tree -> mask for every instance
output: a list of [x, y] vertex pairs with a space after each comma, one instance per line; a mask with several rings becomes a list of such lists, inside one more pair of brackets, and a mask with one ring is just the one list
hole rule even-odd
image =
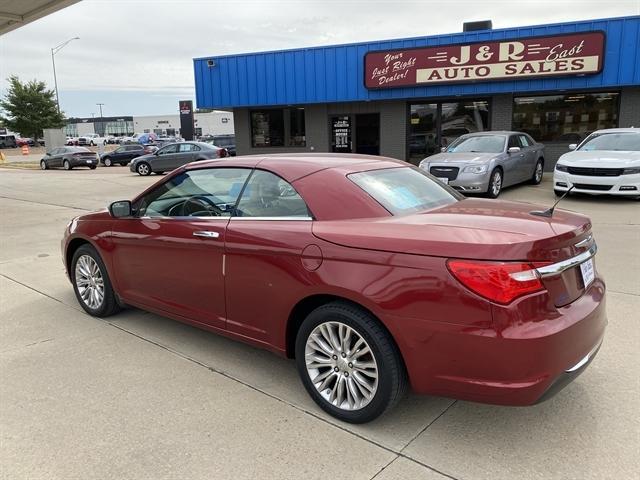
[[42, 130], [46, 128], [62, 128], [65, 123], [63, 114], [58, 112], [54, 92], [47, 89], [44, 82], [33, 80], [23, 84], [17, 76], [8, 77], [9, 87], [4, 99], [0, 103], [0, 107], [3, 111], [0, 120], [7, 128], [24, 136], [36, 139], [42, 136]]

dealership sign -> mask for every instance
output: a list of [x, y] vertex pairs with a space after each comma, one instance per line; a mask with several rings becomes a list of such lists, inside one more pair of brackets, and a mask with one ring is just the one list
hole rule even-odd
[[478, 42], [474, 43], [387, 51], [375, 51], [365, 54], [365, 87], [372, 89], [415, 86], [461, 82], [507, 80], [566, 75], [580, 75], [598, 73], [602, 70], [604, 49], [604, 33], [598, 31], [513, 40]]

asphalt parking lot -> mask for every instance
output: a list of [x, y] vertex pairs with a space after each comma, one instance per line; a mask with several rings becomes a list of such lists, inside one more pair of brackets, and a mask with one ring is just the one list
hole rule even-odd
[[[94, 170], [52, 171], [0, 169], [0, 477], [6, 479], [136, 478], [141, 479], [257, 478], [298, 479], [446, 479], [606, 479], [637, 478], [640, 447], [640, 364], [637, 353], [640, 340], [640, 204], [636, 201], [581, 196], [564, 200], [561, 207], [590, 215], [599, 249], [595, 264], [607, 281], [609, 325], [602, 350], [586, 372], [556, 397], [541, 405], [524, 408], [495, 407], [442, 398], [408, 396], [397, 409], [371, 424], [357, 426], [340, 423], [321, 412], [303, 390], [293, 363], [272, 354], [133, 308], [103, 321], [89, 316], [80, 308], [64, 273], [60, 255], [60, 241], [64, 227], [72, 217], [134, 195], [159, 177], [140, 177], [119, 166]], [[551, 205], [555, 201], [548, 173], [540, 186], [522, 186], [505, 190], [501, 198]]]

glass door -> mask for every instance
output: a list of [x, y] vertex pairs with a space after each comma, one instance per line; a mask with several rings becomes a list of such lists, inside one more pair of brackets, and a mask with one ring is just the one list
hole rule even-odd
[[332, 152], [339, 153], [352, 153], [352, 123], [350, 115], [342, 115], [340, 116], [333, 116], [330, 118], [331, 126], [331, 144]]
[[414, 104], [410, 105], [409, 144], [409, 162], [416, 165], [424, 158], [439, 152], [438, 131], [438, 106], [435, 102], [430, 104]]

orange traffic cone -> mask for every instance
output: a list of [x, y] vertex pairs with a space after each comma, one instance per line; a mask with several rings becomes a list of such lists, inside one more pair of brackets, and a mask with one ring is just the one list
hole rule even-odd
[[29, 153], [29, 146], [26, 144], [25, 144], [21, 147], [22, 155], [28, 155]]

